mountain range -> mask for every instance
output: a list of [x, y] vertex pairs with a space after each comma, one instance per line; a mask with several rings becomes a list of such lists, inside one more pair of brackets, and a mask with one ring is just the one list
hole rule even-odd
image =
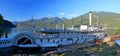
[[[79, 27], [81, 24], [88, 25], [89, 21], [88, 22], [89, 18], [89, 12], [88, 12], [84, 14], [74, 18], [70, 19], [68, 19], [64, 17], [60, 18], [61, 17], [50, 17], [52, 18], [45, 17], [38, 19], [31, 19], [23, 22], [19, 22], [18, 25], [18, 27], [34, 27], [38, 28], [51, 27], [55, 27], [56, 23], [58, 26], [58, 27], [62, 27], [62, 23], [63, 25], [64, 23], [65, 27], [71, 27], [71, 25], [74, 25], [74, 27]], [[99, 22], [101, 26], [105, 27], [105, 26], [109, 28], [120, 28], [119, 23], [120, 25], [120, 14], [118, 13], [108, 12], [102, 11], [98, 12], [96, 11], [92, 11], [92, 23], [94, 26], [94, 23]]]
[[[118, 13], [109, 12], [99, 11], [101, 12], [92, 11], [92, 25], [93, 25], [97, 22], [101, 23], [100, 24], [100, 26], [110, 28], [110, 29], [113, 28], [111, 29], [116, 28], [120, 28], [120, 14]], [[66, 27], [71, 27], [71, 23], [72, 25], [73, 23], [74, 27], [78, 27], [82, 24], [83, 25], [88, 25], [89, 21], [89, 13], [90, 12], [86, 13], [77, 17], [71, 19], [67, 21], [60, 23], [61, 24], [65, 24]]]
[[44, 18], [36, 19], [32, 19], [22, 22], [18, 22], [18, 27], [22, 27], [27, 28], [32, 27], [41, 28], [46, 27], [50, 27], [56, 24], [62, 23], [63, 22], [68, 20], [70, 20], [64, 17], [60, 18], [61, 17], [52, 17], [50, 18], [46, 17], [42, 17]]

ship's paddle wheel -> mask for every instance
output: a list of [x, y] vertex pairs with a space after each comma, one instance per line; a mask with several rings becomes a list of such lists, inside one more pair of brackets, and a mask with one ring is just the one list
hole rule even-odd
[[23, 32], [18, 34], [14, 37], [14, 40], [13, 45], [14, 43], [13, 47], [15, 52], [18, 53], [28, 53], [33, 51], [31, 49], [34, 49], [32, 48], [33, 47], [29, 48], [29, 46], [36, 43], [36, 40], [31, 33], [27, 32]]
[[19, 39], [17, 43], [17, 45], [21, 45], [32, 44], [31, 40], [25, 37], [22, 37], [24, 38]]

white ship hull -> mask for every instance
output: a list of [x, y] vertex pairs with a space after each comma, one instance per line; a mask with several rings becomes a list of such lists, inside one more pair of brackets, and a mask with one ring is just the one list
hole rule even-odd
[[[89, 41], [94, 41], [94, 39], [100, 39], [105, 37], [104, 33], [101, 31], [91, 33], [93, 32], [86, 32], [88, 31], [83, 32], [77, 31], [73, 31], [69, 30], [71, 31], [64, 30], [63, 32], [63, 30], [58, 32], [57, 31], [53, 31], [49, 33], [49, 31], [45, 31], [47, 32], [41, 31], [43, 32], [39, 34], [41, 35], [34, 35], [28, 32], [25, 32], [19, 33], [12, 38], [7, 37], [9, 38], [1, 38], [0, 41], [0, 48], [3, 48], [15, 46], [22, 48], [36, 48], [40, 47], [42, 49], [40, 50], [45, 50], [45, 48], [49, 48], [48, 49], [52, 47], [57, 47], [63, 45], [67, 45], [81, 43]], [[56, 33], [51, 33], [54, 32]]]

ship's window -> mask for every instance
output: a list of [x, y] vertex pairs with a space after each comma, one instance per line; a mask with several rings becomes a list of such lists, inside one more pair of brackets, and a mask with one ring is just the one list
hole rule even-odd
[[2, 40], [1, 43], [2, 44], [3, 44]]
[[48, 38], [48, 43], [50, 41]]
[[9, 44], [9, 41], [6, 42]]
[[84, 35], [84, 32], [83, 33]]
[[43, 39], [40, 39], [41, 42], [43, 42]]
[[7, 41], [5, 41], [5, 44], [7, 44]]
[[6, 40], [5, 43], [3, 44], [6, 44]]
[[5, 44], [6, 44], [5, 40], [4, 43]]
[[10, 41], [7, 42], [10, 43]]
[[2, 43], [4, 44], [4, 40]]
[[2, 44], [1, 41], [0, 44]]
[[6, 42], [9, 44], [9, 41]]
[[53, 43], [55, 43], [55, 40], [53, 40]]
[[11, 41], [8, 42], [11, 43]]
[[68, 38], [67, 41], [72, 40], [74, 40], [72, 38]]
[[6, 42], [3, 43], [6, 44]]
[[62, 42], [62, 39], [61, 40]]
[[83, 39], [83, 37], [80, 38]]
[[4, 41], [1, 43], [4, 44]]
[[3, 43], [6, 44], [6, 41]]
[[10, 41], [7, 42], [10, 43]]

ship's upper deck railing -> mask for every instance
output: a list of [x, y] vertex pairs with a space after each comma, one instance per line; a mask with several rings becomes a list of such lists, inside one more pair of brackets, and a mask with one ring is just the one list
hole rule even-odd
[[104, 29], [95, 29], [91, 28], [86, 30], [81, 30], [78, 28], [72, 28], [74, 29], [66, 28], [63, 29], [59, 28], [55, 29], [57, 28], [43, 28], [39, 31], [42, 32], [93, 32], [104, 31]]

